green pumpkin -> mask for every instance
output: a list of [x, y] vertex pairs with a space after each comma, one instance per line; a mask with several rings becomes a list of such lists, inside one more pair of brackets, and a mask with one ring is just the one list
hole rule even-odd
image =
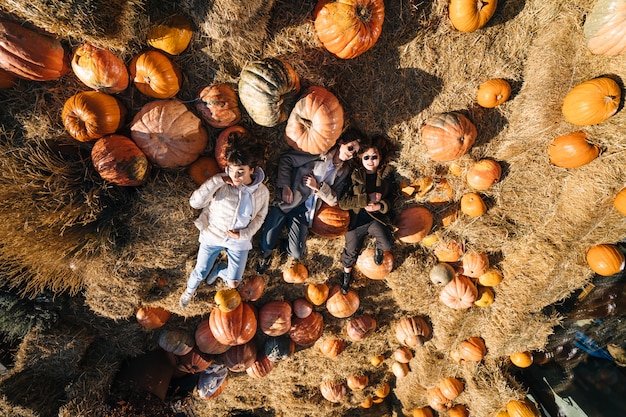
[[618, 55], [626, 50], [626, 0], [598, 0], [593, 9], [586, 18], [583, 29], [589, 50], [595, 54], [611, 56]]

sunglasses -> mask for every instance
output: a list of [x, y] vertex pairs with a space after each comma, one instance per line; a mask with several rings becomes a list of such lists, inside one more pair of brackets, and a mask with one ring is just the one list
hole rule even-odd
[[365, 161], [372, 160], [376, 160], [378, 159], [378, 155], [366, 155], [361, 158]]
[[351, 145], [350, 144], [347, 148], [348, 152], [350, 152], [353, 156], [357, 154], [358, 153], [358, 149], [355, 149], [355, 147]]

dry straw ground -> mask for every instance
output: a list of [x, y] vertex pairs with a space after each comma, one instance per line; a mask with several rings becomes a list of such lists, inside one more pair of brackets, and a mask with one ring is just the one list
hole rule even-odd
[[[363, 342], [349, 343], [346, 351], [334, 360], [324, 358], [315, 347], [300, 349], [260, 381], [232, 372], [223, 395], [206, 403], [195, 396], [188, 405], [197, 416], [235, 414], [235, 410], [248, 410], [262, 416], [408, 415], [413, 407], [426, 405], [425, 390], [447, 375], [463, 378], [467, 390], [457, 399], [479, 417], [490, 417], [510, 399], [523, 397], [525, 390], [510, 377], [507, 355], [518, 350], [541, 350], [560, 318], [542, 311], [588, 283], [592, 275], [584, 260], [585, 249], [597, 243], [615, 243], [626, 235], [626, 221], [612, 206], [613, 197], [625, 184], [626, 159], [623, 142], [626, 118], [623, 111], [602, 124], [583, 128], [602, 149], [601, 157], [584, 167], [568, 170], [549, 165], [546, 148], [553, 138], [577, 129], [563, 119], [560, 108], [564, 95], [577, 83], [606, 73], [623, 84], [626, 56], [594, 57], [585, 47], [581, 24], [594, 3], [583, 0], [554, 1], [522, 0], [502, 1], [487, 27], [472, 33], [459, 33], [449, 24], [446, 1], [388, 0], [382, 35], [374, 48], [354, 60], [340, 60], [327, 53], [317, 41], [312, 23], [313, 0], [79, 1], [3, 0], [0, 11], [59, 36], [71, 48], [86, 40], [112, 49], [127, 62], [145, 47], [146, 28], [175, 11], [189, 15], [196, 27], [191, 46], [174, 60], [182, 67], [186, 81], [177, 98], [192, 101], [201, 88], [216, 80], [235, 84], [245, 62], [265, 57], [281, 57], [293, 65], [305, 85], [323, 85], [339, 97], [349, 122], [370, 134], [385, 133], [402, 149], [395, 163], [400, 176], [412, 180], [427, 176], [450, 181], [456, 203], [467, 190], [462, 177], [449, 174], [447, 165], [429, 162], [417, 132], [424, 121], [436, 112], [461, 111], [477, 125], [479, 136], [471, 152], [458, 162], [464, 170], [472, 160], [490, 156], [505, 167], [501, 183], [484, 193], [490, 210], [477, 220], [462, 216], [445, 228], [439, 220], [449, 205], [435, 207], [426, 200], [408, 199], [396, 208], [423, 203], [436, 214], [435, 234], [463, 241], [467, 248], [485, 252], [505, 276], [492, 306], [455, 312], [441, 304], [427, 274], [436, 260], [427, 246], [398, 244], [393, 251], [397, 268], [383, 281], [356, 280], [362, 312], [377, 317], [377, 332]], [[43, 288], [84, 297], [85, 308], [76, 308], [57, 332], [32, 332], [23, 342], [13, 372], [0, 383], [0, 407], [6, 415], [52, 415], [75, 416], [106, 415], [105, 396], [123, 359], [155, 347], [156, 333], [142, 330], [133, 317], [140, 304], [162, 306], [175, 314], [166, 327], [192, 330], [212, 309], [215, 288], [201, 287], [191, 306], [182, 310], [177, 301], [195, 261], [198, 234], [192, 223], [196, 213], [187, 204], [195, 185], [184, 170], [155, 170], [147, 185], [132, 190], [104, 184], [89, 164], [89, 145], [76, 143], [64, 130], [59, 116], [65, 99], [85, 88], [71, 73], [59, 80], [43, 83], [21, 81], [13, 89], [1, 91], [0, 158], [0, 268], [3, 282], [30, 297]], [[403, 316], [426, 315], [433, 326], [433, 338], [415, 352], [408, 377], [396, 380], [391, 373], [389, 356], [396, 347], [394, 324]], [[310, 238], [306, 263], [312, 282], [337, 283], [342, 239]], [[318, 388], [323, 379], [341, 380], [353, 373], [367, 373], [373, 386], [336, 404], [323, 400]], [[495, 109], [483, 109], [474, 103], [478, 84], [495, 77], [507, 79], [514, 88], [510, 101]], [[274, 299], [292, 300], [303, 295], [304, 286], [283, 283], [279, 274], [280, 258], [275, 256], [260, 305]], [[481, 364], [455, 364], [448, 353], [467, 337], [480, 335], [489, 349]], [[282, 138], [284, 126], [261, 128], [246, 116], [241, 124], [266, 140], [270, 156], [267, 166], [271, 178], [279, 152], [288, 148]], [[368, 410], [358, 408], [363, 397], [385, 380], [393, 386], [390, 398]], [[346, 319], [335, 319], [320, 307], [325, 321], [324, 337], [345, 334]], [[149, 100], [131, 88], [119, 97], [133, 113]], [[373, 353], [387, 356], [384, 366], [375, 368], [368, 363]], [[156, 277], [163, 275], [170, 283], [156, 291]], [[33, 389], [43, 382], [54, 388], [49, 391]], [[250, 266], [257, 259], [256, 249], [251, 253]]]

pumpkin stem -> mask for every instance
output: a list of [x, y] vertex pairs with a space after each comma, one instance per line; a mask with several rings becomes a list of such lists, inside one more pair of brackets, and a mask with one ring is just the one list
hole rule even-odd
[[359, 20], [364, 23], [367, 24], [370, 20], [372, 16], [372, 11], [370, 7], [360, 5], [356, 7], [356, 15]]
[[306, 131], [310, 131], [310, 130], [312, 126], [312, 121], [308, 119], [302, 118], [299, 114], [297, 117], [299, 123], [303, 125], [304, 129], [306, 129]]

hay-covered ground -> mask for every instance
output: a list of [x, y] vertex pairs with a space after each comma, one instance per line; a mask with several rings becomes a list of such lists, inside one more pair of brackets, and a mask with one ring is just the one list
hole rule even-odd
[[[333, 318], [321, 305], [325, 325], [323, 337], [342, 336], [349, 344], [337, 359], [324, 358], [316, 347], [300, 348], [262, 380], [231, 372], [225, 392], [209, 402], [193, 396], [187, 404], [196, 416], [235, 415], [235, 411], [251, 411], [261, 416], [410, 415], [411, 409], [426, 405], [425, 390], [447, 375], [464, 379], [467, 388], [458, 399], [476, 416], [490, 417], [510, 399], [523, 397], [526, 390], [509, 375], [508, 355], [516, 351], [541, 350], [560, 318], [542, 311], [587, 284], [593, 275], [584, 259], [587, 248], [598, 243], [615, 243], [626, 235], [626, 221], [612, 206], [613, 197], [625, 184], [626, 157], [623, 142], [626, 120], [623, 110], [602, 124], [582, 128], [603, 151], [597, 160], [574, 170], [550, 165], [545, 147], [557, 136], [581, 129], [565, 122], [560, 109], [565, 94], [578, 83], [605, 74], [623, 83], [626, 56], [604, 57], [592, 55], [586, 48], [581, 26], [593, 5], [586, 1], [502, 1], [487, 27], [471, 33], [456, 32], [447, 15], [447, 1], [387, 0], [382, 34], [375, 47], [353, 60], [339, 60], [323, 49], [316, 37], [311, 17], [316, 2], [291, 0], [139, 1], [10, 0], [0, 3], [0, 11], [59, 36], [69, 49], [88, 41], [113, 49], [126, 63], [146, 47], [147, 28], [175, 11], [189, 16], [196, 27], [190, 47], [174, 59], [186, 77], [178, 98], [190, 104], [203, 87], [215, 81], [236, 84], [242, 67], [251, 60], [278, 56], [292, 65], [305, 85], [323, 85], [340, 99], [348, 122], [369, 134], [383, 133], [398, 143], [401, 151], [395, 163], [399, 177], [412, 181], [425, 177], [448, 181], [454, 193], [452, 203], [434, 205], [427, 196], [406, 198], [397, 206], [426, 205], [436, 216], [433, 231], [441, 240], [458, 239], [469, 250], [483, 251], [504, 275], [492, 306], [455, 312], [438, 301], [439, 290], [429, 280], [429, 270], [436, 262], [431, 246], [398, 243], [393, 250], [395, 268], [384, 281], [371, 281], [357, 274], [356, 286], [361, 302], [360, 312], [377, 318], [377, 331], [363, 342], [350, 342], [345, 333], [346, 319]], [[201, 286], [191, 306], [181, 310], [177, 302], [194, 265], [198, 242], [188, 197], [196, 186], [184, 169], [155, 169], [145, 186], [127, 190], [104, 183], [90, 165], [88, 144], [79, 144], [66, 133], [59, 116], [65, 99], [86, 89], [71, 72], [59, 80], [42, 83], [22, 81], [9, 90], [0, 90], [0, 237], [0, 276], [4, 285], [30, 297], [45, 289], [74, 296], [79, 305], [51, 331], [30, 333], [23, 341], [13, 372], [0, 381], [0, 409], [7, 415], [49, 415], [80, 416], [107, 415], [106, 395], [122, 360], [156, 347], [157, 331], [144, 331], [133, 319], [140, 304], [159, 306], [175, 313], [165, 327], [191, 331], [211, 312], [215, 287]], [[470, 188], [448, 165], [429, 161], [418, 133], [424, 121], [437, 112], [461, 111], [477, 125], [478, 138], [470, 153], [456, 162], [463, 173], [473, 160], [490, 157], [504, 167], [501, 182], [483, 194], [490, 210], [479, 219], [460, 215], [445, 228], [441, 220]], [[392, 352], [399, 346], [393, 329], [401, 317], [425, 315], [433, 326], [433, 338], [414, 352], [408, 377], [396, 379], [390, 371]], [[306, 263], [310, 282], [337, 284], [343, 240], [311, 237]], [[356, 373], [368, 374], [371, 384], [364, 392], [352, 393], [336, 405], [323, 399], [318, 388], [323, 379], [341, 380]], [[266, 278], [266, 289], [257, 306], [274, 299], [293, 300], [303, 296], [305, 286], [284, 283], [280, 276], [281, 259], [276, 255]], [[482, 109], [475, 100], [478, 85], [491, 78], [505, 78], [514, 88], [509, 101], [494, 109]], [[283, 138], [284, 124], [271, 128], [258, 127], [246, 114], [241, 124], [266, 141], [269, 157], [266, 168], [271, 179], [279, 153], [288, 148]], [[448, 354], [470, 336], [482, 336], [489, 351], [481, 364], [456, 364]], [[389, 398], [367, 410], [358, 405], [385, 381], [393, 387]], [[118, 95], [130, 112], [128, 119], [148, 100], [133, 87]], [[57, 388], [52, 398], [43, 391], [25, 389], [43, 381]], [[380, 368], [369, 364], [372, 354], [388, 358]], [[248, 277], [254, 273], [257, 248], [250, 253]], [[209, 155], [218, 131], [209, 127], [210, 138]], [[169, 279], [165, 288], [156, 286], [159, 275]]]

